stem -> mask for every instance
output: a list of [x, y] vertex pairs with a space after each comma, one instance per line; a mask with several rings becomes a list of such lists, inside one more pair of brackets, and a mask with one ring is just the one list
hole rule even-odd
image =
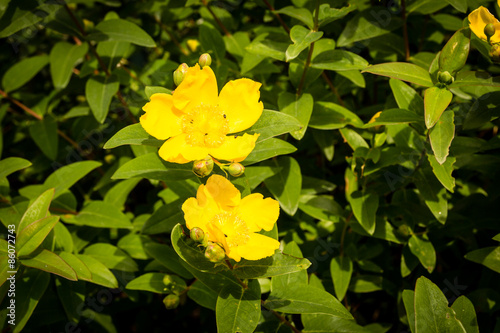
[[344, 225], [341, 237], [340, 246], [340, 256], [343, 256], [344, 254], [344, 242], [347, 229], [348, 225], [349, 222], [353, 215], [352, 211], [347, 218]]
[[5, 92], [2, 90], [0, 90], [0, 95], [8, 99], [13, 103], [15, 104], [29, 114], [39, 120], [41, 120], [44, 118], [23, 104], [11, 97]]
[[207, 0], [202, 0], [203, 5], [205, 6], [215, 20], [216, 22], [223, 31], [227, 37], [231, 37], [231, 35], [227, 29], [224, 25], [208, 5], [208, 4]]
[[329, 77], [325, 71], [323, 71], [322, 74], [323, 79], [326, 81], [330, 88], [332, 92], [336, 96], [338, 101], [340, 105], [345, 107], [345, 104], [341, 97], [336, 88], [333, 84]]
[[263, 0], [264, 2], [271, 11], [276, 17], [282, 26], [288, 34], [290, 33], [290, 29], [289, 28], [283, 20], [279, 14], [278, 12], [277, 14], [274, 8], [268, 1], [269, 0]]
[[401, 4], [403, 24], [403, 32], [405, 47], [405, 60], [409, 62], [410, 56], [409, 42], [407, 26], [406, 9], [405, 0], [401, 0]]
[[[290, 328], [294, 333], [301, 333], [301, 331], [299, 330], [289, 322], [286, 318], [275, 311], [273, 310], [271, 310], [267, 309], [284, 324]], [[265, 307], [265, 303], [262, 299], [261, 301], [261, 305], [264, 307]]]

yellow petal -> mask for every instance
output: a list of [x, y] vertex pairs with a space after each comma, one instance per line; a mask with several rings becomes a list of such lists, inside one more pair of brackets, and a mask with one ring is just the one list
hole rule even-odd
[[230, 161], [234, 162], [238, 162], [242, 161], [251, 153], [255, 146], [255, 143], [258, 138], [260, 134], [249, 135], [245, 133], [243, 136], [231, 136], [233, 135], [226, 136], [224, 143], [220, 147], [216, 148], [209, 148], [209, 154], [217, 159]]
[[226, 241], [226, 238], [223, 232], [215, 225], [211, 223], [209, 223], [208, 225], [207, 223], [208, 235], [208, 240], [212, 242], [220, 244], [224, 249], [227, 254], [230, 250], [230, 249]]
[[226, 115], [229, 125], [229, 133], [237, 133], [250, 127], [258, 120], [261, 115], [263, 110], [263, 106], [262, 102], [259, 102], [260, 97], [260, 93], [259, 89], [261, 84], [252, 80], [244, 78], [228, 82], [223, 88], [220, 93], [219, 100], [219, 105]]
[[213, 204], [200, 205], [197, 199], [191, 197], [184, 202], [182, 206], [182, 210], [184, 213], [184, 217], [187, 226], [190, 230], [196, 227], [201, 228], [206, 234], [208, 231], [207, 224], [212, 218], [220, 212], [217, 206]]
[[238, 189], [228, 180], [222, 176], [218, 175], [211, 175], [207, 181], [205, 188], [205, 193], [209, 195], [222, 209], [229, 210], [233, 208], [239, 204], [241, 199], [241, 195]]
[[280, 209], [278, 201], [271, 198], [264, 199], [262, 194], [258, 193], [254, 193], [247, 196], [242, 199], [237, 212], [238, 216], [244, 221], [246, 222], [247, 226], [252, 232], [259, 231], [262, 229], [268, 231], [272, 230], [278, 218]]
[[182, 132], [181, 127], [181, 119], [182, 113], [173, 108], [172, 95], [161, 93], [151, 95], [150, 102], [143, 106], [143, 110], [147, 112], [140, 117], [140, 122], [142, 126], [146, 131], [149, 134], [160, 140], [164, 140], [170, 137], [178, 135]]
[[484, 29], [487, 24], [491, 23], [495, 25], [496, 30], [495, 34], [491, 37], [491, 41], [495, 42], [494, 40], [500, 41], [500, 32], [497, 27], [496, 23], [500, 22], [491, 14], [487, 8], [481, 6], [469, 14], [468, 19], [470, 23], [470, 28], [477, 37], [484, 40], [488, 40], [484, 33]]
[[217, 105], [218, 95], [218, 89], [215, 75], [209, 66], [205, 66], [201, 71], [198, 63], [194, 67], [189, 68], [182, 82], [173, 93], [173, 105], [178, 109], [184, 112], [187, 112], [193, 108], [202, 104], [209, 105]]
[[159, 153], [160, 157], [169, 162], [176, 163], [187, 163], [191, 161], [200, 159], [205, 158], [208, 154], [208, 150], [204, 147], [197, 147], [189, 145], [185, 140], [186, 136], [185, 134], [181, 134], [167, 140], [160, 148]]
[[257, 260], [274, 255], [275, 250], [279, 248], [280, 244], [277, 240], [260, 234], [255, 233], [251, 233], [250, 238], [247, 243], [243, 245], [239, 245], [235, 247], [231, 247], [230, 252], [226, 254], [234, 260], [239, 261], [240, 260], [236, 258], [242, 257], [248, 260]]

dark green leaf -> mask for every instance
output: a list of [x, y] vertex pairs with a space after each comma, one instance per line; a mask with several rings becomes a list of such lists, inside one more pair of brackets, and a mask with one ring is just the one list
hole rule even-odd
[[314, 109], [309, 123], [309, 127], [324, 130], [337, 129], [342, 128], [348, 125], [352, 125], [356, 127], [361, 127], [364, 125], [362, 120], [357, 115], [345, 108], [337, 104], [329, 102], [315, 102]]
[[58, 141], [57, 124], [54, 118], [50, 116], [46, 116], [40, 121], [35, 122], [30, 126], [29, 131], [32, 138], [35, 143], [46, 156], [53, 161], [56, 160], [58, 151]]
[[92, 276], [90, 280], [87, 281], [110, 288], [118, 288], [118, 283], [115, 277], [111, 271], [99, 261], [89, 256], [81, 254], [76, 254], [76, 257], [92, 272]]
[[140, 123], [136, 124], [133, 124], [123, 128], [110, 138], [105, 144], [103, 148], [106, 149], [111, 149], [123, 145], [147, 145], [152, 146], [159, 147], [163, 144], [164, 140], [159, 140], [155, 138], [150, 135], [145, 131]]
[[181, 262], [181, 260], [172, 247], [164, 244], [158, 244], [153, 242], [145, 243], [145, 248], [147, 253], [156, 260], [172, 272], [177, 274], [187, 279], [191, 279], [192, 277], [191, 273], [185, 268]]
[[428, 159], [432, 168], [433, 172], [436, 177], [447, 190], [453, 193], [455, 185], [455, 179], [452, 175], [453, 169], [453, 165], [456, 161], [456, 157], [448, 157], [444, 163], [442, 164], [439, 163], [434, 155], [427, 154]]
[[300, 25], [296, 25], [292, 27], [290, 33], [290, 37], [293, 43], [293, 44], [287, 47], [286, 54], [286, 61], [288, 62], [296, 58], [301, 52], [307, 48], [313, 43], [318, 40], [323, 36], [323, 32], [313, 31], [306, 28]]
[[432, 128], [438, 121], [443, 113], [450, 103], [454, 95], [448, 90], [444, 88], [434, 87], [430, 88], [426, 89], [424, 96], [425, 118], [425, 124], [428, 129]]
[[73, 69], [79, 62], [81, 62], [88, 50], [88, 44], [84, 43], [79, 45], [75, 45], [65, 42], [60, 42], [54, 45], [50, 53], [50, 70], [54, 87], [57, 89], [63, 89], [69, 84]]
[[414, 235], [409, 239], [408, 245], [411, 252], [417, 257], [424, 268], [431, 273], [434, 269], [436, 265], [436, 253], [434, 247], [426, 234], [420, 235]]
[[268, 189], [279, 202], [281, 208], [288, 214], [292, 216], [294, 215], [298, 207], [300, 197], [302, 178], [299, 164], [296, 160], [290, 157], [284, 157], [274, 161], [276, 167], [280, 167], [281, 169], [277, 174], [269, 178], [264, 181]]
[[199, 26], [199, 38], [200, 42], [205, 52], [215, 55], [216, 60], [220, 62], [225, 56], [226, 50], [223, 38], [222, 37], [218, 30], [209, 24], [206, 23]]
[[11, 67], [7, 70], [2, 78], [2, 87], [5, 92], [9, 92], [17, 89], [21, 87], [29, 81], [44, 67], [49, 63], [49, 56], [45, 55], [42, 55], [24, 59], [18, 62]]
[[242, 163], [245, 166], [257, 163], [258, 162], [266, 160], [279, 155], [284, 155], [292, 153], [297, 150], [295, 147], [286, 141], [274, 138], [269, 139], [264, 141], [258, 142], [253, 150]]
[[87, 205], [73, 218], [76, 224], [90, 226], [97, 228], [122, 228], [131, 229], [132, 225], [128, 217], [113, 205], [102, 201], [92, 201]]
[[311, 65], [312, 68], [335, 71], [340, 71], [361, 70], [366, 68], [370, 64], [365, 59], [358, 55], [354, 53], [344, 50], [332, 50], [334, 51], [323, 52], [312, 58]]
[[59, 216], [49, 216], [38, 220], [30, 224], [23, 229], [19, 232], [17, 238], [16, 250], [18, 256], [23, 256], [31, 254], [44, 240], [59, 220]]
[[319, 6], [319, 12], [318, 16], [319, 26], [322, 26], [339, 19], [345, 17], [349, 13], [357, 9], [357, 5], [349, 3], [348, 5], [339, 9], [337, 8], [331, 8], [329, 3], [324, 3]]
[[60, 257], [54, 253], [44, 249], [33, 257], [29, 259], [20, 259], [20, 262], [25, 266], [36, 268], [47, 272], [52, 273], [73, 281], [77, 281], [77, 276], [75, 271]]
[[89, 78], [86, 83], [85, 94], [87, 101], [97, 121], [103, 123], [107, 116], [112, 98], [118, 91], [120, 84], [116, 76], [113, 75], [108, 77], [102, 76], [94, 76]]
[[436, 160], [441, 164], [445, 163], [447, 157], [449, 153], [449, 148], [453, 139], [455, 135], [454, 115], [454, 111], [445, 111], [436, 123], [430, 130], [429, 137], [430, 141]]
[[419, 170], [417, 173], [415, 183], [419, 191], [421, 196], [424, 200], [427, 205], [434, 216], [440, 223], [444, 224], [446, 221], [448, 213], [448, 205], [446, 197], [446, 190], [433, 175], [431, 169], [423, 170]]
[[88, 36], [91, 40], [98, 41], [120, 41], [129, 42], [140, 46], [149, 47], [155, 47], [156, 45], [155, 41], [141, 28], [132, 22], [122, 19], [111, 19], [100, 22], [95, 28], [95, 31]]
[[429, 87], [433, 86], [433, 84], [429, 73], [424, 69], [416, 65], [408, 63], [398, 62], [393, 62], [387, 63], [373, 65], [366, 68], [361, 73], [367, 72], [378, 75], [391, 77], [392, 78], [409, 82], [417, 84], [425, 87]]
[[137, 264], [122, 250], [110, 244], [104, 243], [95, 243], [85, 248], [84, 254], [94, 258], [104, 264], [107, 268], [112, 269], [118, 270], [126, 272], [134, 272], [138, 270]]
[[403, 109], [386, 109], [371, 119], [375, 121], [371, 121], [363, 126], [364, 128], [368, 128], [381, 125], [389, 125], [405, 123], [411, 123], [421, 121], [421, 117], [411, 111]]
[[235, 276], [241, 279], [252, 279], [277, 276], [296, 272], [307, 269], [311, 263], [306, 258], [298, 258], [277, 252], [273, 256], [258, 260], [242, 260], [233, 266], [233, 272]]
[[280, 9], [275, 11], [275, 12], [279, 14], [283, 14], [294, 18], [302, 22], [307, 25], [310, 29], [313, 29], [314, 24], [313, 19], [313, 17], [311, 13], [308, 9], [304, 8], [297, 8], [293, 6], [287, 6]]
[[464, 257], [469, 260], [483, 265], [493, 270], [498, 273], [500, 273], [500, 247], [487, 247], [468, 252]]
[[70, 266], [71, 266], [77, 275], [78, 279], [81, 280], [92, 281], [92, 274], [88, 267], [83, 262], [80, 258], [73, 254], [68, 252], [59, 252], [59, 256]]
[[169, 276], [171, 281], [173, 281], [173, 283], [167, 286], [164, 282], [164, 278], [168, 276], [168, 275], [161, 273], [147, 273], [140, 276], [129, 282], [126, 286], [127, 289], [134, 290], [141, 290], [148, 291], [161, 294], [171, 293], [174, 288], [176, 290], [181, 289], [185, 289], [186, 285], [183, 280], [176, 276]]
[[295, 114], [286, 112], [283, 110], [280, 112], [268, 110], [264, 110], [258, 121], [250, 128], [244, 131], [246, 133], [253, 134], [257, 133], [260, 134], [257, 143], [279, 135], [291, 132], [294, 133], [300, 130], [301, 126], [302, 126], [299, 118]]
[[481, 86], [496, 87], [500, 87], [500, 77], [495, 77], [491, 76], [488, 72], [476, 71], [460, 71], [457, 75], [455, 81], [448, 87], [450, 88], [472, 86]]
[[[298, 95], [286, 92], [284, 92], [279, 95], [278, 101], [278, 105], [282, 113], [290, 115], [297, 119], [300, 123], [300, 127], [292, 132], [291, 130], [291, 135], [298, 140], [302, 139], [307, 129], [308, 124], [312, 114], [314, 101], [311, 95], [306, 93], [299, 96]], [[281, 122], [277, 122], [274, 124], [278, 124]], [[276, 128], [276, 125], [272, 126]]]
[[55, 283], [58, 297], [61, 302], [64, 309], [67, 317], [70, 321], [74, 322], [78, 322], [81, 315], [79, 306], [85, 302], [85, 284], [81, 282], [70, 282], [64, 279], [56, 278]]
[[194, 282], [194, 283], [190, 285], [187, 293], [188, 297], [195, 301], [198, 304], [202, 306], [215, 311], [218, 294], [206, 286], [198, 280]]
[[378, 209], [379, 204], [379, 200], [378, 195], [373, 193], [362, 190], [363, 191], [356, 191], [351, 194], [349, 202], [350, 202], [354, 215], [359, 222], [367, 232], [371, 235], [374, 233], [376, 225], [375, 223], [376, 219], [376, 213]]
[[22, 217], [16, 229], [20, 232], [29, 225], [36, 221], [46, 217], [48, 214], [49, 207], [54, 195], [54, 189], [49, 189], [44, 192], [39, 196], [33, 202], [26, 211]]
[[[469, 54], [470, 44], [470, 38], [471, 32], [468, 27], [459, 30], [450, 38], [445, 46], [442, 50], [439, 57], [439, 70], [442, 72], [446, 71], [453, 75], [464, 67]], [[460, 2], [462, 1], [451, 0], [447, 1], [453, 1]], [[467, 7], [465, 4], [465, 10]]]
[[341, 300], [344, 299], [346, 293], [350, 282], [353, 271], [353, 264], [350, 258], [344, 255], [340, 255], [332, 259], [330, 263], [330, 272], [331, 274], [335, 292], [337, 299]]
[[26, 168], [32, 165], [33, 164], [29, 161], [25, 159], [18, 157], [9, 157], [2, 160], [0, 160], [0, 179], [6, 177], [11, 174], [19, 170], [25, 169]]

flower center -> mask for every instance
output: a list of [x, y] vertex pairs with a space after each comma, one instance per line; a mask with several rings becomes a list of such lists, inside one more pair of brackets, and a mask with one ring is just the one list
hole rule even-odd
[[186, 142], [193, 146], [213, 148], [217, 148], [222, 145], [229, 130], [228, 122], [224, 113], [218, 106], [201, 104], [190, 110], [187, 114], [183, 116], [181, 126], [182, 126], [182, 130], [186, 135]]
[[245, 222], [234, 213], [232, 212], [224, 212], [215, 216], [210, 222], [220, 230], [226, 237], [226, 242], [229, 247], [233, 247], [246, 244], [250, 238], [250, 232]]

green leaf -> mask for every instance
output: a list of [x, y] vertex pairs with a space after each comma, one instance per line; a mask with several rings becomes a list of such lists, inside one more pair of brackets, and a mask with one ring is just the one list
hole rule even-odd
[[270, 138], [290, 132], [294, 133], [300, 130], [302, 126], [299, 118], [293, 113], [281, 112], [268, 110], [264, 110], [258, 121], [250, 128], [244, 131], [246, 133], [253, 134], [258, 133], [260, 135], [256, 142], [264, 141]]
[[296, 58], [301, 52], [307, 48], [313, 43], [318, 40], [323, 36], [323, 32], [319, 31], [313, 31], [304, 27], [300, 25], [294, 25], [290, 31], [290, 37], [293, 43], [293, 44], [287, 47], [286, 54], [286, 61], [288, 62]]
[[457, 298], [454, 302], [451, 308], [455, 311], [456, 317], [461, 323], [467, 333], [479, 333], [478, 323], [474, 306], [470, 300], [466, 297], [462, 295]]
[[424, 115], [424, 103], [422, 97], [411, 87], [407, 84], [399, 80], [391, 78], [389, 81], [391, 89], [398, 105], [402, 109], [406, 109], [411, 111], [418, 115]]
[[481, 86], [496, 87], [500, 87], [500, 76], [495, 77], [491, 76], [488, 72], [478, 71], [458, 71], [455, 81], [449, 86], [450, 89], [453, 88], [471, 86]]
[[[467, 27], [459, 30], [449, 39], [447, 43], [442, 50], [439, 57], [439, 69], [441, 72], [448, 71], [452, 75], [453, 75], [464, 67], [468, 57], [470, 46], [470, 37], [471, 33], [470, 29]], [[467, 9], [467, 5], [465, 5], [465, 9]], [[447, 0], [450, 1], [457, 1], [455, 0]]]
[[362, 191], [356, 191], [351, 194], [349, 202], [350, 202], [352, 209], [354, 215], [364, 229], [372, 236], [375, 230], [376, 213], [378, 209], [379, 204], [379, 200], [378, 195], [370, 192]]
[[103, 264], [99, 261], [90, 256], [85, 255], [81, 254], [74, 255], [92, 272], [92, 277], [88, 281], [96, 284], [110, 288], [118, 288], [118, 283], [115, 277], [111, 271]]
[[306, 333], [324, 333], [328, 332], [351, 333], [372, 333], [376, 331], [358, 325], [354, 320], [348, 320], [340, 317], [336, 317], [328, 315], [320, 314], [305, 314], [301, 316], [301, 317], [304, 328], [301, 332]]
[[269, 57], [276, 60], [282, 61], [286, 61], [286, 51], [289, 45], [288, 43], [281, 42], [268, 39], [263, 39], [267, 36], [263, 36], [264, 38], [257, 38], [253, 41], [249, 45], [245, 47], [245, 50], [254, 55]]
[[446, 88], [432, 87], [425, 90], [424, 96], [425, 118], [425, 124], [428, 129], [432, 128], [438, 121], [443, 113], [450, 103], [454, 95]]
[[45, 55], [30, 57], [17, 62], [11, 67], [6, 71], [2, 78], [2, 86], [4, 91], [8, 93], [17, 89], [21, 87], [28, 82], [44, 67], [49, 63], [49, 56]]
[[407, 316], [409, 326], [412, 333], [416, 333], [415, 326], [415, 309], [414, 304], [415, 292], [412, 290], [403, 290], [402, 295], [402, 297]]
[[163, 233], [167, 233], [171, 231], [176, 224], [183, 222], [183, 212], [179, 208], [179, 201], [175, 201], [171, 203], [163, 206], [158, 209], [147, 219], [142, 228], [141, 233], [148, 235]]
[[442, 115], [436, 123], [430, 130], [429, 136], [431, 145], [436, 159], [440, 164], [444, 164], [449, 154], [449, 148], [455, 135], [454, 115], [454, 111], [445, 111]]
[[432, 174], [430, 169], [424, 170], [419, 169], [416, 174], [415, 184], [417, 187], [421, 196], [428, 207], [434, 216], [439, 222], [443, 224], [446, 222], [448, 211], [448, 205], [446, 197], [446, 190], [436, 179]]
[[86, 266], [80, 258], [73, 254], [68, 252], [63, 251], [59, 253], [59, 255], [68, 265], [72, 267], [75, 272], [76, 273], [79, 280], [92, 281], [92, 274], [88, 267]]
[[487, 247], [483, 248], [469, 252], [465, 256], [466, 259], [483, 265], [500, 274], [500, 247]]
[[274, 138], [271, 138], [264, 141], [258, 142], [253, 150], [242, 163], [245, 166], [257, 163], [258, 162], [266, 160], [279, 155], [285, 155], [290, 154], [297, 150], [293, 145], [283, 140], [278, 139]]
[[434, 155], [427, 154], [428, 159], [432, 168], [433, 172], [436, 177], [447, 190], [453, 193], [455, 185], [455, 179], [452, 175], [453, 170], [453, 166], [456, 161], [456, 157], [448, 157], [444, 163], [442, 164], [439, 163]]
[[463, 122], [463, 129], [466, 130], [475, 129], [480, 127], [491, 121], [493, 117], [500, 115], [500, 107], [498, 101], [500, 97], [500, 92], [493, 92], [483, 96], [488, 96], [488, 98], [478, 98], [472, 105], [467, 113]]
[[250, 280], [248, 284], [248, 289], [245, 289], [241, 286], [226, 285], [220, 292], [217, 299], [216, 308], [216, 316], [217, 328], [219, 332], [230, 332], [253, 333], [259, 322], [261, 314], [261, 295], [259, 282], [256, 280]]
[[343, 128], [348, 125], [351, 125], [355, 127], [361, 127], [365, 124], [357, 115], [345, 108], [337, 104], [329, 102], [321, 102], [323, 101], [315, 103], [313, 112], [308, 126], [317, 129], [325, 130], [338, 129]]
[[127, 284], [125, 288], [132, 290], [139, 290], [148, 291], [161, 294], [170, 293], [174, 290], [178, 291], [179, 289], [184, 290], [186, 287], [185, 281], [176, 276], [169, 276], [171, 281], [173, 281], [173, 283], [169, 285], [165, 285], [164, 278], [168, 276], [167, 274], [159, 273], [147, 273], [134, 279]]
[[225, 266], [215, 263], [210, 262], [205, 256], [201, 248], [199, 249], [195, 243], [193, 246], [188, 245], [188, 241], [190, 241], [184, 234], [183, 227], [178, 223], [173, 229], [171, 233], [171, 237], [172, 245], [174, 249], [181, 258], [188, 264], [194, 268], [203, 272], [210, 272], [214, 273], [219, 271], [224, 270]]
[[134, 260], [129, 257], [124, 251], [118, 248], [113, 245], [105, 243], [95, 243], [85, 248], [84, 254], [90, 256], [104, 264], [107, 268], [112, 269], [118, 270], [126, 272], [134, 272], [138, 270], [138, 267]]
[[145, 249], [147, 253], [161, 264], [167, 268], [172, 272], [177, 274], [187, 279], [191, 279], [193, 277], [189, 271], [185, 268], [181, 261], [181, 260], [172, 247], [164, 244], [160, 244], [152, 242], [145, 243]]
[[421, 1], [412, 2], [407, 8], [408, 15], [411, 13], [416, 13], [424, 15], [431, 14], [447, 6], [448, 5], [445, 1], [441, 1], [437, 2], [433, 0], [419, 0]]
[[266, 186], [276, 199], [279, 201], [281, 209], [292, 216], [297, 212], [300, 197], [302, 178], [300, 167], [297, 161], [291, 157], [284, 157], [274, 161], [275, 166], [282, 169], [275, 175], [265, 180]]
[[422, 276], [417, 280], [414, 297], [415, 315], [415, 333], [422, 332], [436, 333], [445, 332], [466, 332], [459, 320], [457, 319], [454, 311], [448, 307], [448, 302], [446, 298], [439, 288], [436, 285], [426, 278]]
[[132, 179], [124, 180], [119, 182], [110, 189], [109, 189], [104, 198], [104, 202], [112, 204], [119, 209], [123, 209], [123, 208], [130, 193], [137, 185], [141, 180], [140, 178], [130, 178]]
[[273, 256], [257, 260], [242, 260], [234, 264], [232, 272], [233, 272], [235, 276], [241, 279], [252, 279], [277, 276], [296, 272], [307, 269], [311, 264], [306, 258], [298, 258], [277, 252]]
[[282, 289], [272, 292], [268, 299], [264, 302], [264, 306], [269, 309], [292, 314], [326, 314], [332, 316], [348, 319], [352, 319], [352, 316], [349, 312], [337, 299], [327, 292], [311, 286], [305, 285], [290, 285], [287, 289]]
[[112, 179], [127, 179], [137, 177], [167, 181], [172, 181], [192, 178], [196, 177], [192, 171], [192, 165], [188, 164], [179, 164], [166, 162], [159, 157], [157, 152], [153, 152], [135, 158], [127, 162], [118, 168], [118, 170], [113, 174]]
[[145, 131], [140, 123], [127, 126], [123, 128], [111, 137], [105, 144], [103, 148], [106, 149], [111, 149], [119, 146], [126, 145], [145, 145], [159, 147], [163, 144], [164, 140], [159, 140], [150, 135]]
[[82, 178], [86, 176], [89, 172], [98, 167], [101, 166], [101, 163], [97, 161], [80, 161], [62, 167], [58, 169], [49, 176], [45, 181], [43, 185], [43, 189], [55, 188], [54, 200], [56, 198]]
[[96, 51], [103, 60], [104, 64], [110, 73], [113, 71], [122, 58], [126, 57], [127, 53], [130, 48], [130, 43], [121, 41], [104, 41], [98, 43]]
[[150, 99], [152, 95], [156, 94], [157, 93], [169, 94], [170, 96], [172, 93], [172, 91], [164, 87], [160, 86], [146, 86], [145, 89], [145, 93], [148, 99]]
[[340, 255], [332, 259], [330, 263], [330, 271], [336, 296], [340, 301], [344, 298], [350, 283], [351, 278], [353, 271], [353, 265], [352, 261], [349, 257], [344, 255]]
[[339, 37], [337, 43], [339, 47], [347, 46], [352, 43], [372, 38], [386, 34], [400, 27], [403, 23], [400, 18], [392, 15], [383, 7], [370, 6], [370, 8], [359, 13], [348, 22]]
[[411, 111], [403, 109], [399, 109], [395, 108], [396, 109], [387, 109], [374, 116], [371, 121], [363, 126], [364, 128], [368, 128], [381, 125], [390, 125], [406, 123], [411, 123], [420, 121], [422, 119], [418, 115]]
[[16, 280], [16, 296], [15, 300], [16, 310], [16, 322], [13, 332], [21, 332], [44, 294], [50, 282], [50, 274], [39, 270], [29, 270], [24, 274], [22, 278]]
[[39, 269], [47, 272], [52, 273], [73, 281], [77, 281], [77, 276], [75, 271], [60, 257], [54, 253], [44, 249], [33, 257], [29, 259], [20, 259], [21, 264], [26, 266]]
[[312, 68], [335, 71], [340, 71], [361, 70], [366, 68], [370, 64], [365, 59], [358, 55], [354, 53], [344, 50], [331, 50], [333, 51], [324, 52], [320, 53], [312, 58], [311, 65]]
[[425, 69], [416, 65], [410, 63], [396, 62], [392, 62], [388, 63], [385, 63], [373, 65], [366, 68], [361, 73], [367, 72], [378, 75], [391, 77], [392, 78], [409, 82], [426, 87], [432, 87], [433, 85], [430, 75]]
[[[328, 221], [337, 222], [342, 215], [343, 211], [342, 207], [336, 202], [334, 200], [332, 196], [326, 195], [314, 195], [302, 194], [300, 198], [299, 205], [299, 209], [308, 215], [316, 219], [323, 221]], [[301, 191], [302, 193], [305, 191]]]
[[88, 50], [88, 43], [83, 43], [79, 45], [75, 45], [65, 42], [59, 42], [54, 45], [50, 53], [50, 70], [53, 84], [56, 89], [62, 89], [66, 87], [70, 80], [72, 73], [74, 67], [83, 60], [84, 57]]
[[[277, 275], [272, 277], [271, 282], [271, 290], [275, 290], [284, 289], [291, 285], [296, 285], [300, 284], [307, 285], [308, 283], [308, 275], [306, 269], [302, 269], [297, 271], [281, 275]], [[282, 253], [297, 258], [302, 258], [303, 256], [299, 246], [293, 240], [285, 245]]]
[[[312, 114], [314, 101], [311, 95], [306, 93], [300, 95], [300, 96], [288, 92], [284, 92], [279, 95], [278, 104], [279, 108], [282, 113], [290, 115], [297, 119], [300, 123], [300, 127], [296, 130], [290, 131], [292, 136], [298, 140], [302, 139], [307, 129], [308, 124]], [[275, 122], [273, 127], [276, 127], [276, 124], [280, 124], [280, 122]]]
[[311, 12], [308, 9], [304, 8], [297, 8], [293, 6], [287, 6], [275, 11], [275, 13], [287, 15], [300, 21], [307, 25], [310, 29], [313, 29], [314, 25], [313, 17]]
[[74, 218], [75, 224], [82, 225], [98, 228], [119, 228], [132, 229], [132, 225], [128, 217], [112, 204], [101, 201], [92, 201], [82, 209]]
[[47, 116], [40, 121], [34, 122], [29, 128], [30, 135], [35, 143], [46, 156], [52, 161], [56, 160], [58, 152], [58, 141], [57, 124], [54, 118]]
[[89, 39], [96, 41], [122, 41], [146, 47], [155, 47], [156, 45], [155, 41], [141, 28], [132, 22], [122, 19], [111, 19], [100, 22], [95, 28], [95, 31], [88, 36]]
[[205, 52], [215, 55], [217, 61], [221, 61], [225, 57], [226, 49], [224, 41], [221, 35], [218, 30], [208, 23], [205, 23], [199, 26], [199, 39], [202, 46]]
[[211, 310], [215, 311], [217, 299], [218, 295], [211, 289], [206, 286], [198, 280], [190, 285], [187, 293], [188, 297], [195, 301], [198, 304]]
[[30, 224], [20, 231], [17, 238], [16, 250], [18, 256], [23, 256], [31, 254], [44, 240], [59, 220], [59, 216], [48, 216], [48, 217], [40, 219]]
[[339, 9], [337, 8], [331, 8], [329, 3], [324, 3], [319, 6], [319, 12], [318, 16], [319, 26], [325, 25], [329, 23], [344, 17], [349, 13], [357, 9], [357, 6], [354, 4], [349, 4], [346, 6]]
[[54, 188], [47, 190], [37, 197], [24, 213], [16, 229], [20, 232], [29, 225], [36, 221], [46, 217], [48, 214], [49, 207], [54, 195]]
[[87, 81], [85, 89], [85, 95], [90, 108], [93, 113], [95, 118], [98, 122], [103, 123], [107, 116], [112, 98], [118, 91], [120, 84], [116, 76], [112, 75], [108, 77], [102, 76], [92, 76]]
[[417, 257], [424, 268], [431, 274], [436, 265], [436, 253], [434, 247], [426, 234], [421, 235], [417, 235], [413, 234], [409, 240], [408, 245], [411, 252]]
[[349, 290], [355, 293], [368, 293], [378, 291], [383, 289], [384, 280], [382, 276], [378, 275], [364, 275], [360, 274], [362, 275], [357, 275], [353, 277], [349, 286]]
[[466, 1], [458, 0], [446, 0], [446, 2], [447, 2], [453, 6], [454, 8], [460, 12], [465, 13], [467, 12], [467, 3]]
[[17, 157], [9, 157], [2, 160], [0, 160], [0, 179], [6, 177], [11, 174], [19, 170], [25, 169], [26, 168], [32, 165], [33, 164], [29, 161], [25, 159]]
[[60, 8], [59, 4], [52, 3], [42, 4], [38, 6], [39, 2], [31, 1], [23, 1], [22, 3], [17, 1], [11, 1], [6, 10], [4, 5], [1, 9], [0, 14], [1, 18], [0, 23], [0, 38], [4, 38], [14, 34], [19, 31], [25, 28], [33, 25], [40, 21], [49, 14]]
[[67, 317], [69, 320], [76, 323], [79, 319], [81, 315], [79, 305], [85, 302], [85, 284], [82, 282], [70, 282], [64, 279], [56, 278], [55, 283], [58, 297], [63, 307]]

